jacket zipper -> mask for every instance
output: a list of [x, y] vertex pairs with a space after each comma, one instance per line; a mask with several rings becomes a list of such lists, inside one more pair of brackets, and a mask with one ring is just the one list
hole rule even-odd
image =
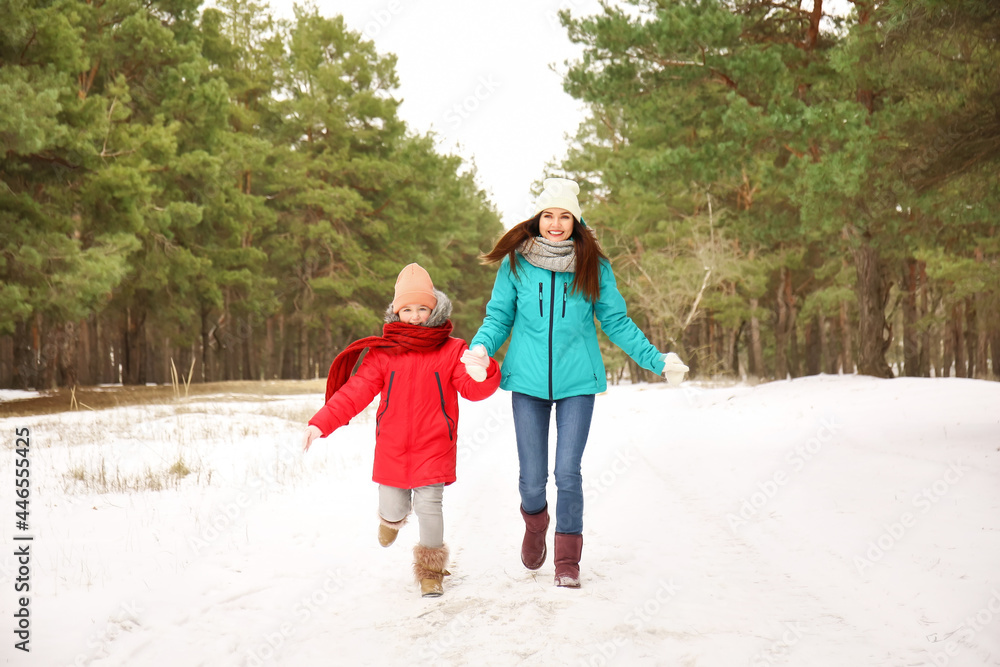
[[434, 373], [437, 383], [442, 413], [445, 418], [448, 427], [449, 441], [453, 440], [453, 421], [447, 413], [445, 405], [445, 401], [439, 372]]
[[541, 281], [539, 284], [539, 290], [538, 294], [539, 306], [540, 317], [544, 317], [543, 302], [543, 284]]
[[391, 371], [387, 389], [385, 404], [382, 411], [377, 415], [376, 424], [377, 422], [376, 432], [376, 436], [380, 433], [381, 420], [388, 408], [389, 404], [395, 371]]
[[568, 283], [564, 281], [563, 299], [562, 308], [562, 318], [565, 318], [566, 314], [566, 309], [568, 293]]
[[549, 325], [548, 348], [548, 378], [549, 400], [554, 400], [553, 383], [553, 349], [554, 329], [555, 311], [556, 277], [555, 272], [552, 272], [551, 277], [550, 319]]

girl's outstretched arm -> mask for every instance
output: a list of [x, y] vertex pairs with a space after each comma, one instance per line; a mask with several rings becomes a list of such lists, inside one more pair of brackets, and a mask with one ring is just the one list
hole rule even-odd
[[308, 425], [304, 434], [303, 441], [303, 451], [307, 452], [314, 440], [322, 436], [322, 433], [318, 427], [314, 425]]

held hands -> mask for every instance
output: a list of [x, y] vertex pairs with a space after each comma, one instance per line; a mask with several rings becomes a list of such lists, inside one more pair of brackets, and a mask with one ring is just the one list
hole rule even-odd
[[322, 433], [320, 429], [314, 425], [309, 425], [304, 433], [303, 442], [303, 451], [307, 452], [314, 440], [322, 436]]
[[663, 355], [664, 365], [663, 375], [671, 386], [677, 386], [683, 381], [684, 375], [689, 369], [675, 352], [670, 352]]
[[464, 352], [460, 360], [465, 366], [467, 372], [472, 379], [477, 382], [483, 382], [486, 378], [490, 360], [484, 345], [477, 345]]

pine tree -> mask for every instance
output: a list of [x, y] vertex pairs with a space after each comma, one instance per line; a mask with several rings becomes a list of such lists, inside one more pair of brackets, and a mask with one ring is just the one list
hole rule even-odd
[[[717, 235], [731, 256], [729, 277], [716, 272], [704, 305], [715, 309], [726, 303], [728, 327], [761, 319], [753, 314], [766, 302], [773, 314], [773, 375], [780, 377], [826, 366], [835, 355], [847, 371], [856, 357], [858, 372], [884, 377], [894, 374], [885, 358], [892, 342], [892, 285], [918, 249], [941, 241], [943, 228], [956, 233], [952, 248], [975, 249], [963, 240], [993, 238], [988, 208], [996, 191], [996, 126], [987, 108], [996, 97], [996, 9], [979, 2], [857, 2], [849, 18], [827, 17], [821, 0], [804, 9], [797, 3], [727, 2], [658, 2], [635, 0], [583, 19], [561, 14], [571, 38], [587, 47], [583, 59], [568, 70], [565, 89], [592, 105], [592, 119], [583, 129], [581, 144], [564, 166], [595, 185], [595, 194], [609, 205], [604, 215], [615, 225], [628, 224], [623, 257], [634, 257], [640, 239], [644, 254], [661, 255], [660, 266], [641, 287], [648, 292], [671, 280], [695, 301], [693, 269], [684, 280], [664, 267], [700, 253], [684, 251], [684, 242], [702, 244], [689, 222], [701, 216], [706, 195], [718, 203]], [[704, 332], [716, 330], [713, 312], [685, 337], [703, 351], [729, 347]], [[979, 293], [963, 302], [967, 322], [979, 322]], [[753, 278], [762, 259], [771, 266], [766, 282]], [[657, 231], [672, 226], [677, 232], [667, 241]], [[799, 331], [806, 336], [806, 355], [799, 345]], [[839, 353], [826, 343], [838, 338]]]

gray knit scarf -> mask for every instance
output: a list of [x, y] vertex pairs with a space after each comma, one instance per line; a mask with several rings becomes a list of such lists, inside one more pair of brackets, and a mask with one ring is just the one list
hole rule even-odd
[[557, 272], [575, 272], [576, 264], [575, 242], [571, 239], [555, 242], [550, 241], [542, 237], [534, 237], [523, 242], [518, 250], [529, 263], [537, 267]]

